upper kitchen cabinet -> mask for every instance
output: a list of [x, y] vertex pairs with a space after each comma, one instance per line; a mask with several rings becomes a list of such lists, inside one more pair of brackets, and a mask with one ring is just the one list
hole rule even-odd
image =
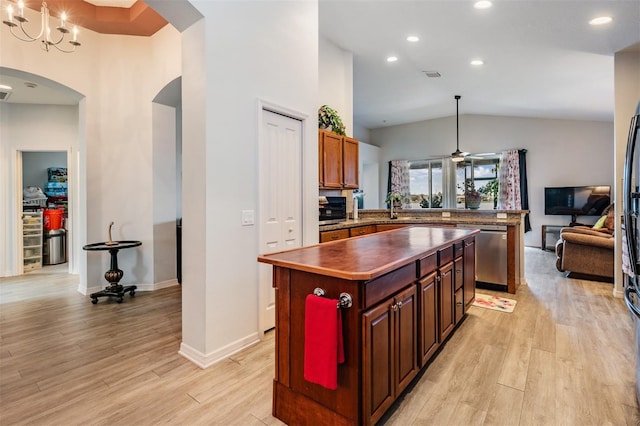
[[324, 130], [319, 130], [318, 146], [319, 148], [319, 187], [322, 189], [358, 189], [358, 141], [355, 139]]

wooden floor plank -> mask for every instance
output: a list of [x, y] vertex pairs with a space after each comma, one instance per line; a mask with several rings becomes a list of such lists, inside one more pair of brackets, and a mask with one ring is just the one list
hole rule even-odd
[[[119, 304], [102, 298], [96, 306], [77, 292], [78, 277], [62, 273], [48, 273], [46, 267], [39, 273], [0, 279], [0, 424], [5, 425], [248, 425], [283, 425], [271, 415], [271, 398], [274, 369], [274, 332], [267, 333], [264, 340], [203, 371], [178, 354], [181, 337], [181, 288], [177, 286], [151, 292], [141, 292]], [[481, 289], [481, 293], [498, 294], [519, 301], [512, 315], [471, 306], [467, 317], [426, 370], [381, 422], [388, 425], [489, 425], [640, 424], [640, 416], [635, 396], [634, 325], [622, 300], [612, 297], [612, 284], [567, 278], [554, 268], [555, 254], [528, 247], [525, 251], [527, 285], [520, 286], [515, 296]]]

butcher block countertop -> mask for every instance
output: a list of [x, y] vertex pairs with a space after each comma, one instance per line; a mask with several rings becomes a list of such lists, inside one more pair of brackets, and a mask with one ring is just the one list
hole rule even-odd
[[371, 280], [427, 255], [443, 247], [462, 240], [478, 233], [478, 230], [450, 228], [407, 227], [395, 230], [383, 232], [275, 253], [259, 256], [257, 261], [283, 267], [333, 277], [351, 280]]

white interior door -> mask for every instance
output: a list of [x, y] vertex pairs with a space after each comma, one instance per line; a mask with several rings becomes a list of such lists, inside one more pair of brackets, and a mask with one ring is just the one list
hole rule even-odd
[[[259, 193], [260, 255], [300, 247], [301, 243], [301, 221], [302, 207], [301, 203], [302, 177], [301, 173], [302, 151], [302, 121], [262, 109], [262, 125], [259, 144]], [[259, 263], [260, 311], [260, 330], [265, 331], [275, 326], [275, 293], [272, 287], [272, 266]]]

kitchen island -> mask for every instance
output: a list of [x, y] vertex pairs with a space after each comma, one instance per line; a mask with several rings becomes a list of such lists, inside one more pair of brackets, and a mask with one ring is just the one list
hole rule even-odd
[[[273, 415], [288, 424], [370, 425], [376, 423], [430, 360], [463, 319], [475, 296], [475, 237], [478, 231], [450, 228], [407, 227], [258, 257], [259, 261], [273, 265], [273, 284], [276, 294], [276, 360], [273, 393]], [[316, 293], [321, 288], [325, 298], [339, 299], [347, 294], [351, 300], [351, 307], [342, 307], [342, 333], [344, 345], [344, 362], [338, 366], [337, 389], [333, 390], [304, 380], [305, 302], [307, 295]]]

